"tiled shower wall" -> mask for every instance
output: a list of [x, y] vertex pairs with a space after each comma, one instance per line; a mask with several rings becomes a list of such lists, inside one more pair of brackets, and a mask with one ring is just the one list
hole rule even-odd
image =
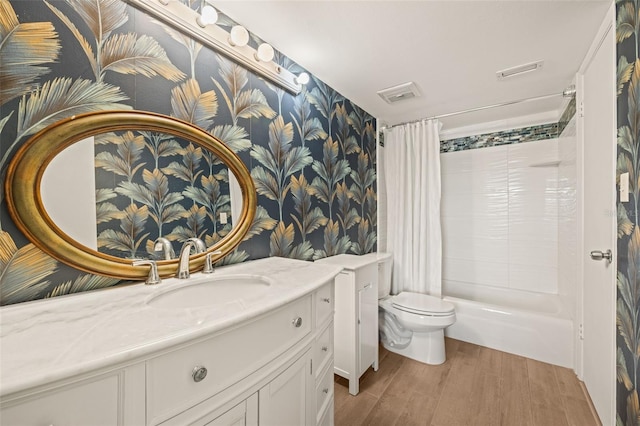
[[445, 153], [441, 154], [442, 186], [443, 270], [443, 287], [452, 280], [474, 284], [548, 293], [558, 293], [558, 138], [539, 141]]

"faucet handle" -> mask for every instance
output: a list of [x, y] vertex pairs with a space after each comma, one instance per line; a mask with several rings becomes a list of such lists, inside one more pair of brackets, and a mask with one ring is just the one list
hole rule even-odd
[[135, 266], [150, 265], [150, 268], [148, 276], [145, 282], [146, 285], [151, 285], [160, 284], [161, 280], [159, 276], [156, 261], [152, 260], [143, 259], [133, 260], [132, 265]]
[[219, 250], [217, 250], [206, 254], [205, 259], [203, 270], [202, 272], [208, 274], [212, 273], [214, 272], [214, 268], [212, 262], [212, 255], [217, 254], [219, 254], [223, 253]]

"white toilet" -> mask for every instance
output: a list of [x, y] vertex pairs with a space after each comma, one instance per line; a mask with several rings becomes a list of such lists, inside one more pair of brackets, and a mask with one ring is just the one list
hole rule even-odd
[[390, 296], [393, 259], [390, 253], [388, 257], [379, 256], [378, 298], [379, 302], [379, 323], [380, 339], [384, 347], [390, 351], [427, 364], [435, 365], [444, 363], [446, 359], [444, 337], [444, 329], [455, 323], [456, 318], [454, 305], [437, 297], [411, 292], [403, 292], [394, 296]]

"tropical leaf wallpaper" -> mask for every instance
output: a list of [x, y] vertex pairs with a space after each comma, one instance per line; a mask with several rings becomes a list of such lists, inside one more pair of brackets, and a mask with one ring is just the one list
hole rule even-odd
[[[376, 250], [376, 194], [375, 119], [314, 76], [297, 97], [262, 79], [233, 62], [120, 0], [0, 0], [0, 173], [4, 182], [8, 164], [18, 149], [35, 132], [66, 117], [91, 111], [132, 109], [156, 112], [191, 122], [223, 141], [240, 156], [250, 171], [258, 192], [258, 207], [252, 227], [240, 246], [220, 262], [226, 264], [271, 256], [282, 256], [308, 260], [344, 253], [364, 254]], [[209, 153], [184, 141], [159, 134], [134, 130], [100, 135], [95, 138], [96, 230], [99, 251], [128, 258], [152, 255], [154, 240], [162, 235], [172, 242], [176, 251], [185, 239], [198, 235], [209, 247], [229, 232], [232, 223], [223, 224], [219, 214], [231, 212], [228, 169]], [[52, 259], [27, 241], [9, 217], [4, 196], [0, 191], [0, 304], [5, 305], [118, 285], [120, 281], [78, 271]], [[277, 51], [275, 61], [294, 73], [305, 70]], [[180, 0], [194, 9], [201, 7], [201, 0]], [[228, 29], [234, 23], [223, 15], [218, 23]], [[261, 41], [253, 34], [250, 41], [254, 46]]]
[[640, 202], [640, 52], [639, 48], [640, 26], [640, 6], [638, 0], [616, 2], [617, 84], [617, 174], [629, 172], [630, 176], [630, 202], [622, 203], [618, 201], [617, 216], [618, 229], [617, 252], [617, 387], [616, 391], [617, 407], [617, 424], [628, 426], [640, 424], [640, 401], [638, 391], [640, 372], [640, 221], [638, 210]]

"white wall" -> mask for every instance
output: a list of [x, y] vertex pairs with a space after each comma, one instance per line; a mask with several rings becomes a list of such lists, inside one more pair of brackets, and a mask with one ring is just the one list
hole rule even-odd
[[558, 139], [446, 153], [441, 154], [442, 186], [443, 272], [443, 286], [449, 281], [463, 281], [468, 283], [548, 293], [558, 293]]

